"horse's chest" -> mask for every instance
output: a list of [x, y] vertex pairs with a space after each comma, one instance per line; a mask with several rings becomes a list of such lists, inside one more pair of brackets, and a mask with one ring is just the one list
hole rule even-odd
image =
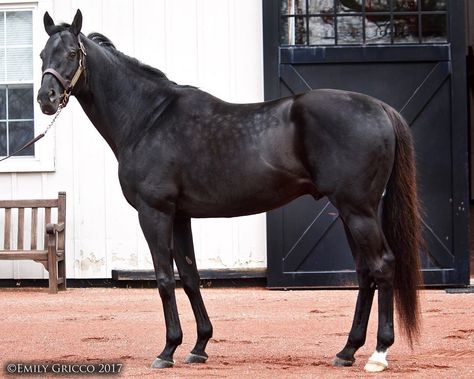
[[119, 180], [123, 194], [126, 199], [132, 206], [136, 208], [136, 201], [137, 189], [136, 182], [131, 174], [132, 173], [128, 174], [127, 173], [121, 170], [119, 170]]

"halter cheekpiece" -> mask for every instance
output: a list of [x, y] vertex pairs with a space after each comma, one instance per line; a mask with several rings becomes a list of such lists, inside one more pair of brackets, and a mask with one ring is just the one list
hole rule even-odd
[[70, 96], [74, 87], [77, 83], [82, 74], [85, 70], [85, 61], [87, 54], [84, 46], [79, 36], [79, 65], [72, 79], [70, 80], [65, 79], [64, 77], [53, 68], [49, 68], [43, 71], [42, 78], [47, 74], [53, 75], [59, 82], [62, 86], [64, 90], [62, 95], [60, 104], [63, 109], [67, 105]]

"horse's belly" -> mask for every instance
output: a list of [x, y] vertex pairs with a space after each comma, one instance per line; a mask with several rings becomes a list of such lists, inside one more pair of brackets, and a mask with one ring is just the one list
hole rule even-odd
[[265, 212], [279, 207], [304, 194], [309, 193], [317, 198], [317, 192], [312, 182], [306, 179], [293, 179], [285, 183], [280, 183], [276, 185], [257, 186], [233, 185], [229, 186], [221, 185], [211, 191], [205, 193], [201, 193], [194, 191], [190, 193], [185, 192], [178, 202], [178, 212], [190, 217], [196, 218], [217, 217], [232, 217], [241, 216]]

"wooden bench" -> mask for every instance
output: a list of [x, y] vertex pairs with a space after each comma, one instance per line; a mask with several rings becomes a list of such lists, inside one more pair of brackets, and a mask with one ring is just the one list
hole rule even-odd
[[[3, 248], [0, 252], [0, 260], [33, 260], [43, 264], [49, 275], [49, 293], [55, 293], [59, 290], [66, 290], [65, 241], [66, 192], [59, 192], [57, 199], [11, 200], [0, 200], [0, 210], [4, 208], [4, 233]], [[31, 226], [25, 228], [25, 209], [28, 209], [27, 214], [31, 216]], [[55, 212], [54, 208], [57, 208], [57, 223], [51, 223], [52, 211]]]

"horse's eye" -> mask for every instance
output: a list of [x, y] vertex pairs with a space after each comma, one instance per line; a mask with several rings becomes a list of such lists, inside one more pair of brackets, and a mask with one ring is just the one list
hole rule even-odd
[[71, 58], [75, 58], [76, 56], [76, 52], [75, 51], [71, 51], [69, 54], [70, 59]]

